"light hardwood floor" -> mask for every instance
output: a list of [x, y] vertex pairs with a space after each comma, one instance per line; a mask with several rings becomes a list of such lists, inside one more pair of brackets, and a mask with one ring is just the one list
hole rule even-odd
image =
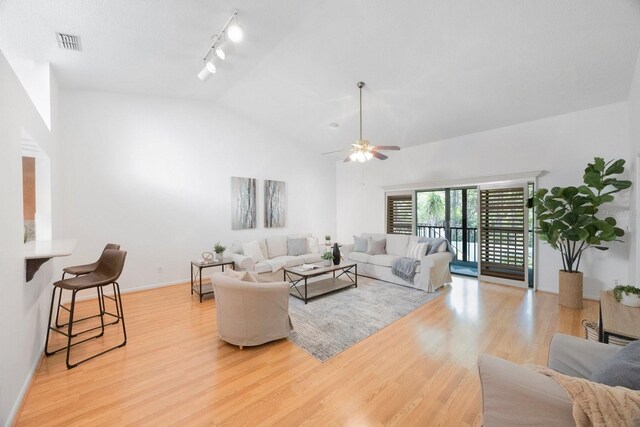
[[[280, 426], [309, 425], [479, 425], [481, 421], [481, 393], [476, 364], [478, 354], [489, 353], [519, 363], [545, 364], [551, 335], [556, 332], [582, 335], [581, 318], [597, 319], [597, 302], [586, 301], [583, 311], [558, 307], [556, 295], [522, 290], [456, 277], [452, 286], [447, 286], [443, 295], [322, 364], [287, 340], [241, 350], [219, 340], [216, 333], [215, 299], [206, 299], [201, 305], [190, 293], [187, 284], [122, 295], [129, 338], [127, 346], [102, 356], [71, 370], [66, 370], [63, 353], [42, 360], [17, 420], [17, 425], [276, 425]], [[91, 342], [91, 351], [118, 340], [109, 329], [106, 337]], [[95, 300], [80, 303], [83, 310], [96, 309]]]

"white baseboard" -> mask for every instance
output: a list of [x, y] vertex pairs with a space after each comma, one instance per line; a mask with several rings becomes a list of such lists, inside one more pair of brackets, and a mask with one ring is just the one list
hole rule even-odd
[[[188, 283], [190, 282], [190, 279], [186, 279], [180, 280], [147, 285], [126, 289], [121, 289], [121, 294], [125, 294], [130, 293], [143, 291], [152, 289], [159, 288], [181, 284]], [[85, 294], [76, 298], [76, 301], [79, 301], [91, 299], [95, 299], [96, 295]], [[113, 295], [108, 286], [105, 289], [105, 295]], [[70, 303], [70, 298], [62, 299], [63, 303]], [[68, 295], [68, 291], [66, 294]]]
[[5, 423], [5, 427], [9, 427], [12, 426], [18, 414], [18, 412], [21, 407], [26, 394], [30, 387], [40, 362], [43, 356], [45, 344], [43, 343], [38, 353], [40, 356], [36, 359], [29, 372], [23, 384], [11, 410], [7, 418]]

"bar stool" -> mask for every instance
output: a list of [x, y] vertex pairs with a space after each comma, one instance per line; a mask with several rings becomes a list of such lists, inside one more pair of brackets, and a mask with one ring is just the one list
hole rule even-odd
[[[94, 271], [98, 264], [98, 260], [89, 264], [66, 267], [63, 270], [62, 280], [64, 280], [66, 274], [73, 274], [75, 277], [88, 274]], [[116, 320], [108, 325], [118, 323], [119, 319], [119, 314], [117, 315], [106, 311], [106, 308], [104, 298], [111, 299], [115, 304], [115, 299], [103, 293], [101, 287], [97, 287], [97, 291], [101, 306], [101, 312], [108, 315], [116, 318]], [[59, 319], [60, 309], [63, 309], [68, 312], [70, 310], [61, 303], [62, 294], [62, 290], [59, 291], [58, 304], [55, 321], [56, 327], [61, 328], [68, 325], [66, 323], [62, 324], [59, 323]], [[119, 244], [108, 243], [103, 250], [103, 252], [109, 249], [113, 249], [117, 250], [121, 248]], [[91, 316], [76, 320], [76, 322], [99, 316], [97, 315]], [[114, 296], [115, 294], [115, 286], [114, 288]]]
[[[80, 364], [112, 350], [126, 345], [127, 341], [126, 329], [119, 285], [116, 281], [122, 273], [127, 252], [122, 250], [106, 249], [101, 256], [94, 271], [84, 275], [58, 281], [53, 284], [54, 288], [52, 295], [44, 355], [49, 356], [66, 349], [66, 363], [68, 370]], [[100, 296], [98, 300], [101, 314], [92, 317], [100, 316], [100, 326], [85, 330], [74, 335], [73, 330], [74, 324], [84, 319], [73, 321], [77, 293], [82, 290], [100, 288], [99, 295], [103, 286], [113, 285], [118, 321], [122, 319], [122, 325], [124, 337], [122, 343], [74, 363], [70, 363], [71, 348], [87, 341], [104, 335], [105, 327], [104, 314]], [[59, 289], [60, 293], [63, 289], [72, 291], [72, 297], [69, 312], [69, 322], [64, 325], [69, 328], [66, 333], [61, 329], [51, 326], [56, 293]], [[51, 330], [67, 337], [67, 345], [55, 350], [49, 351], [49, 337]], [[72, 343], [72, 338], [76, 336], [100, 328], [100, 333], [85, 339]]]

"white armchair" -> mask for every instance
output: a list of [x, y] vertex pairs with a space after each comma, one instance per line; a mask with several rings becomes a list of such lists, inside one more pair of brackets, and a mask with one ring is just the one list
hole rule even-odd
[[253, 281], [243, 281], [233, 273], [229, 274], [220, 272], [214, 274], [211, 278], [214, 290], [216, 303], [218, 335], [222, 340], [240, 347], [258, 345], [271, 341], [288, 337], [293, 327], [288, 314], [289, 296], [289, 284], [285, 282], [267, 282], [248, 272]]

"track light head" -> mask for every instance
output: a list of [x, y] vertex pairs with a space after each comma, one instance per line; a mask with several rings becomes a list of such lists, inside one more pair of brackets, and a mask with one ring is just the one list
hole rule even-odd
[[205, 66], [210, 73], [212, 74], [216, 73], [217, 70], [215, 65], [213, 61], [213, 59], [212, 59], [208, 61]]
[[238, 22], [235, 22], [227, 28], [227, 35], [230, 40], [234, 42], [238, 42], [242, 41], [243, 37], [243, 29], [236, 23]]
[[219, 46], [215, 49], [215, 53], [218, 58], [222, 60], [225, 60], [226, 56], [226, 52], [224, 51], [227, 49], [223, 49], [221, 46]]

